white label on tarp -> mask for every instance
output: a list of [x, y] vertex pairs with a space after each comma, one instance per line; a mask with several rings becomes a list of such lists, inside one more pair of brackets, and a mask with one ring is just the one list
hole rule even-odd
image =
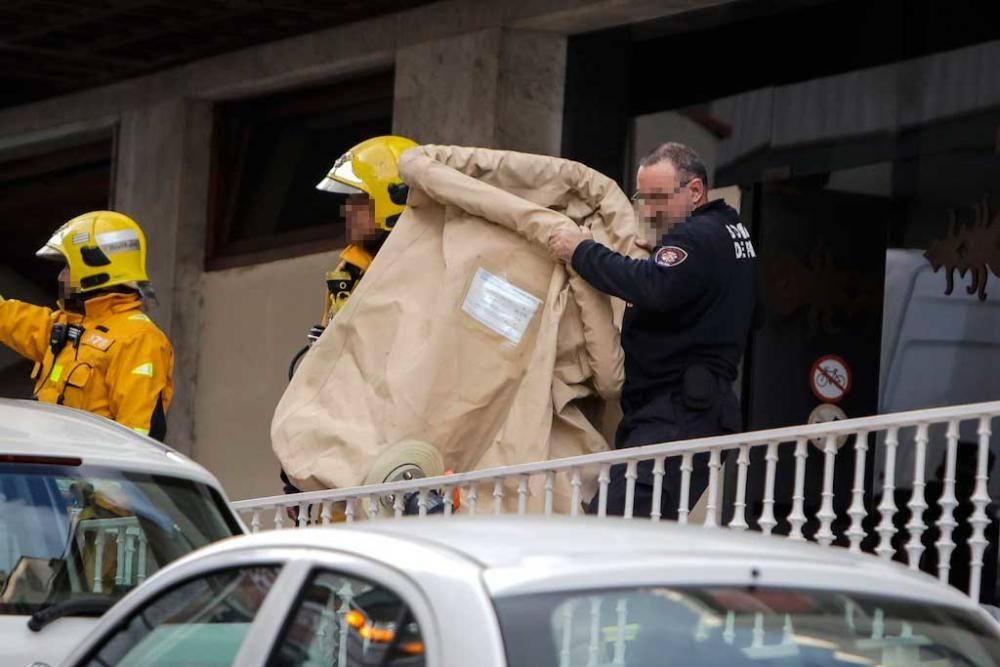
[[491, 330], [503, 336], [516, 345], [522, 338], [539, 306], [543, 304], [541, 300], [480, 267], [473, 278], [462, 308], [464, 312]]

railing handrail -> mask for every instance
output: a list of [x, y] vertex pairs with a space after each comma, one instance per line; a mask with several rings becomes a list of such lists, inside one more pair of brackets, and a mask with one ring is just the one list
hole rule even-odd
[[1000, 401], [979, 403], [918, 410], [808, 425], [801, 425], [658, 444], [557, 459], [512, 465], [444, 476], [381, 484], [332, 489], [247, 499], [230, 503], [238, 511], [286, 506], [296, 503], [333, 502], [365, 496], [377, 496], [396, 492], [462, 486], [518, 476], [570, 470], [587, 466], [603, 465], [710, 451], [716, 449], [733, 449], [744, 445], [753, 446], [826, 437], [835, 437], [901, 428], [914, 428], [918, 426], [1000, 416]]
[[131, 528], [129, 527], [140, 528], [138, 518], [134, 516], [128, 516], [126, 517], [100, 518], [84, 519], [79, 521], [79, 526], [84, 529], [117, 529], [121, 527]]

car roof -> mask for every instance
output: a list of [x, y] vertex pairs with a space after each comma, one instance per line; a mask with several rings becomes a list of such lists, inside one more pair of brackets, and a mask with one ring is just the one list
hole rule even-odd
[[86, 465], [106, 466], [121, 470], [169, 475], [198, 481], [220, 489], [219, 481], [200, 465], [165, 445], [131, 430], [111, 420], [83, 411], [36, 401], [0, 399], [0, 454], [11, 455], [78, 458]]
[[496, 596], [571, 589], [655, 583], [649, 577], [667, 577], [669, 583], [736, 585], [741, 584], [831, 590], [894, 596], [973, 609], [977, 606], [967, 597], [929, 576], [868, 554], [853, 554], [846, 549], [728, 529], [610, 518], [456, 516], [375, 520], [324, 528], [298, 528], [237, 538], [210, 549], [236, 549], [256, 546], [322, 548], [373, 558], [405, 571], [413, 571], [409, 545], [433, 549], [449, 559], [458, 556], [481, 567], [487, 588]]

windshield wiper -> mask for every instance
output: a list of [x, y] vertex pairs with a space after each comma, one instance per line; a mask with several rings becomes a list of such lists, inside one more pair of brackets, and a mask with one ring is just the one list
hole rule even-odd
[[92, 596], [88, 597], [80, 597], [55, 603], [36, 611], [30, 618], [27, 623], [30, 630], [38, 632], [53, 621], [66, 616], [79, 616], [96, 617], [100, 616], [116, 603], [117, 599], [104, 596]]

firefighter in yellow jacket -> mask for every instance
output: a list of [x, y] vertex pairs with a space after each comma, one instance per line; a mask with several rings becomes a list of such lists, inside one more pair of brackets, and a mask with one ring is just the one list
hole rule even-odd
[[316, 187], [320, 190], [348, 195], [345, 205], [348, 246], [342, 251], [338, 266], [327, 275], [329, 298], [322, 325], [326, 326], [345, 303], [370, 265], [385, 239], [404, 210], [408, 189], [399, 176], [398, 164], [401, 154], [418, 144], [406, 138], [395, 136], [382, 136], [369, 139], [353, 147], [337, 160], [328, 174]]
[[[316, 185], [318, 190], [347, 195], [345, 204], [346, 236], [348, 244], [341, 253], [336, 268], [326, 274], [327, 292], [321, 323], [312, 327], [308, 336], [310, 345], [316, 341], [351, 295], [405, 208], [408, 191], [399, 174], [398, 163], [403, 152], [418, 145], [411, 140], [400, 136], [386, 135], [368, 139], [354, 146], [337, 159], [326, 177]], [[297, 354], [288, 373], [290, 379], [298, 361], [309, 349], [308, 345]], [[297, 491], [282, 471], [281, 476], [286, 494]]]
[[146, 271], [146, 244], [143, 232], [132, 219], [115, 211], [93, 211], [77, 217], [60, 227], [36, 255], [66, 264], [60, 275], [59, 309], [55, 310], [0, 297], [0, 342], [36, 363], [32, 375], [37, 400], [82, 409], [114, 420], [135, 431], [162, 440], [166, 431], [166, 413], [172, 398], [173, 349], [165, 335], [145, 313], [145, 301], [152, 296]]

